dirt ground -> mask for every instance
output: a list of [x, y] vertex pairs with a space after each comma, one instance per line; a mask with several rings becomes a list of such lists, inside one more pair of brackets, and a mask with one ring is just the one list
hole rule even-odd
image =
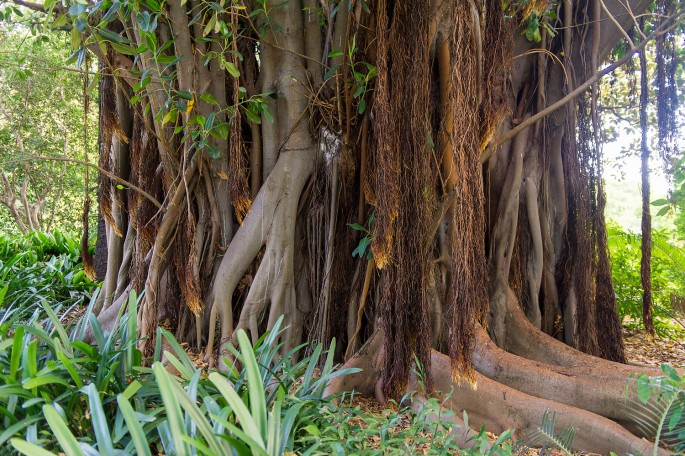
[[652, 340], [646, 337], [643, 332], [637, 330], [624, 328], [623, 333], [627, 357], [630, 362], [645, 364], [653, 366], [659, 366], [663, 363], [667, 363], [675, 367], [681, 368], [685, 367], [685, 340], [662, 338], [658, 337]]

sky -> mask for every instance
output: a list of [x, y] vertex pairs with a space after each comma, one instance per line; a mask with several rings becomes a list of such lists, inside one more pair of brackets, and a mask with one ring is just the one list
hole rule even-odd
[[[629, 138], [623, 137], [617, 141], [604, 144], [603, 148], [605, 164], [604, 175], [607, 200], [606, 217], [617, 221], [623, 228], [636, 232], [640, 232], [641, 220], [641, 163], [639, 150], [627, 157], [621, 157], [621, 151], [630, 145]], [[668, 180], [663, 172], [657, 159], [651, 159], [650, 182], [650, 201], [665, 198], [669, 190]], [[653, 225], [657, 228], [673, 227], [665, 217], [655, 217], [658, 207], [652, 206]], [[620, 162], [620, 167], [615, 166]]]

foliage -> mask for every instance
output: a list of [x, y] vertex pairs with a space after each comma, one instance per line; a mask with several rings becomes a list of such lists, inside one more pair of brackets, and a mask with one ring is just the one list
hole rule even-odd
[[[289, 450], [308, 455], [360, 452], [367, 454], [406, 454], [421, 449], [431, 455], [457, 449], [455, 433], [448, 417], [435, 399], [429, 399], [419, 412], [404, 407], [398, 411], [386, 410], [379, 414], [366, 412], [343, 396], [340, 405], [323, 396], [327, 381], [353, 370], [336, 370], [333, 365], [334, 344], [324, 357], [321, 345], [314, 347], [311, 355], [297, 361], [296, 355], [303, 347], [298, 347], [287, 353], [280, 352], [281, 321], [252, 346], [244, 332], [238, 334], [238, 348], [230, 347], [233, 360], [228, 371], [206, 373], [196, 367], [171, 333], [159, 328], [153, 367], [144, 367], [136, 343], [138, 297], [132, 292], [126, 310], [121, 312], [112, 334], [104, 335], [90, 309], [70, 335], [50, 306], [44, 303], [27, 321], [0, 328], [0, 405], [2, 428], [0, 435], [0, 454], [21, 453], [29, 455], [41, 455], [62, 452], [67, 455], [100, 454], [191, 454], [280, 455]], [[505, 433], [493, 445], [483, 427], [472, 439], [464, 454], [512, 455], [511, 432]], [[92, 325], [95, 341], [93, 345], [84, 342], [85, 321]], [[162, 350], [163, 339], [169, 350]]]
[[[363, 236], [355, 249], [352, 253], [352, 257], [358, 256], [363, 257], [367, 249], [371, 243], [373, 239], [373, 224], [375, 220], [375, 213], [372, 213], [369, 218], [365, 227], [357, 223], [352, 223], [347, 225], [355, 231], [359, 231]], [[367, 259], [371, 259], [373, 255], [370, 248], [367, 254]]]
[[[72, 163], [34, 159], [35, 156], [84, 160], [84, 77], [74, 68], [63, 66], [69, 52], [62, 33], [0, 22], [0, 89], [3, 95], [0, 105], [0, 175], [3, 179], [0, 183], [0, 232], [11, 234], [33, 230], [51, 230], [55, 228], [73, 233], [78, 231], [83, 196], [84, 167]], [[91, 103], [87, 119], [88, 136], [86, 146], [92, 160], [97, 150], [97, 108]], [[36, 205], [35, 226], [26, 220], [25, 201], [30, 206]], [[19, 221], [9, 208], [13, 199], [21, 216]], [[90, 97], [97, 95], [97, 83], [91, 83]], [[12, 15], [7, 7], [2, 17]], [[43, 24], [34, 19], [32, 24]], [[97, 79], [90, 77], [90, 83]], [[91, 187], [91, 197], [95, 196]]]
[[555, 433], [555, 413], [550, 417], [548, 409], [543, 414], [541, 425], [533, 432], [529, 434], [518, 443], [517, 447], [525, 450], [531, 447], [542, 446], [540, 454], [547, 454], [551, 453], [551, 449], [557, 449], [563, 454], [567, 456], [571, 455], [571, 448], [575, 435], [575, 429], [571, 426], [562, 429], [559, 433]]
[[[330, 379], [350, 371], [333, 371], [332, 349], [326, 357], [319, 375], [314, 375], [322, 353], [321, 345], [315, 348], [312, 356], [296, 362], [295, 351], [279, 356], [279, 324], [252, 347], [244, 333], [239, 336], [239, 349], [232, 349], [235, 361], [227, 372], [206, 375], [196, 367], [171, 334], [160, 328], [153, 368], [142, 367], [140, 352], [136, 348], [136, 328], [137, 298], [132, 292], [125, 314], [121, 314], [112, 334], [103, 334], [94, 316], [88, 312], [84, 318], [94, 328], [95, 346], [82, 342], [84, 323], [77, 327], [71, 336], [48, 305], [42, 306], [49, 317], [42, 320], [37, 312], [28, 322], [4, 329], [0, 335], [0, 404], [4, 430], [0, 435], [0, 448], [6, 452], [9, 439], [15, 449], [26, 454], [44, 454], [37, 447], [50, 451], [63, 450], [67, 455], [96, 453], [121, 454], [140, 453], [191, 454], [210, 451], [214, 454], [283, 454], [284, 449], [292, 449], [303, 424], [319, 420], [325, 386]], [[161, 362], [162, 356], [170, 362], [168, 368], [178, 374], [169, 373]], [[171, 350], [162, 352], [161, 339], [166, 341]]]
[[40, 314], [43, 305], [54, 307], [56, 311], [67, 309], [87, 302], [95, 285], [85, 274], [81, 263], [80, 244], [75, 238], [63, 235], [56, 231], [51, 234], [36, 232], [23, 236], [14, 236], [0, 235], [0, 335], [17, 322], [29, 320], [37, 309]]
[[654, 436], [654, 455], [656, 455], [660, 443], [666, 444], [677, 452], [682, 453], [685, 449], [685, 377], [680, 376], [675, 368], [665, 363], [661, 366], [664, 376], [650, 377], [643, 373], [632, 379], [628, 386], [627, 395], [636, 425], [645, 435]]
[[[670, 236], [663, 231], [653, 230], [652, 237], [653, 246], [652, 251], [652, 287], [654, 295], [654, 312], [656, 329], [659, 334], [664, 335], [684, 329], [672, 326], [670, 319], [676, 315], [671, 305], [671, 293], [677, 296], [685, 296], [685, 251], [671, 242]], [[608, 223], [608, 242], [611, 253], [612, 273], [616, 293], [619, 315], [623, 318], [629, 315], [630, 319], [629, 324], [639, 324], [642, 319], [642, 291], [640, 274], [641, 242], [641, 236], [624, 230], [614, 223]]]

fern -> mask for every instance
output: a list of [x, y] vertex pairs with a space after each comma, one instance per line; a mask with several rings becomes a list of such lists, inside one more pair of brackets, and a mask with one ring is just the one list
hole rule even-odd
[[532, 447], [541, 447], [540, 455], [551, 454], [551, 449], [557, 449], [567, 456], [572, 456], [571, 449], [573, 441], [575, 437], [575, 429], [572, 425], [563, 429], [557, 434], [555, 434], [555, 413], [550, 417], [548, 409], [543, 414], [541, 425], [534, 431], [523, 437], [520, 441], [516, 443], [516, 448], [521, 452], [518, 454], [523, 454]]
[[651, 377], [641, 374], [635, 378], [633, 384], [629, 385], [627, 401], [633, 419], [640, 432], [654, 441], [653, 454], [656, 456], [660, 442], [680, 452], [685, 451], [685, 378], [680, 377], [677, 371], [668, 364], [662, 364], [662, 370], [665, 376]]

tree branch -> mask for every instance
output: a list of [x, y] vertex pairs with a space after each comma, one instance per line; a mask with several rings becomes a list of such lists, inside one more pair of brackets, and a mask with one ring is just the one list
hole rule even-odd
[[534, 123], [561, 108], [581, 94], [592, 85], [604, 76], [612, 72], [626, 63], [632, 58], [634, 54], [644, 48], [648, 42], [666, 32], [683, 14], [683, 13], [674, 16], [667, 26], [661, 28], [656, 30], [652, 33], [637, 46], [627, 52], [625, 56], [592, 76], [574, 90], [564, 97], [543, 110], [532, 116], [504, 134], [492, 142], [488, 147], [481, 155], [480, 159], [481, 163], [487, 162], [502, 145], [513, 138], [520, 132]]
[[33, 155], [26, 158], [11, 160], [0, 162], [0, 166], [11, 164], [22, 163], [35, 160], [66, 162], [78, 164], [94, 168], [111, 179], [137, 192], [154, 204], [160, 210], [165, 211], [161, 203], [153, 196], [141, 188], [119, 177], [96, 164], [81, 160], [64, 157], [51, 157], [37, 156]]

